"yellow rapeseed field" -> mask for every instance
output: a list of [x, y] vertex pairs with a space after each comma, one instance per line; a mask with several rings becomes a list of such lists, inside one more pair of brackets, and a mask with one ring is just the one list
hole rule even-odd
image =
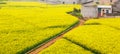
[[54, 37], [58, 34], [67, 29], [71, 26], [78, 22], [78, 20], [77, 18], [66, 13], [66, 12], [74, 10], [72, 9], [79, 6], [77, 5], [49, 5], [44, 3], [34, 2], [7, 2], [7, 4], [1, 5], [0, 6], [1, 6], [0, 13], [0, 47], [1, 51], [0, 49], [0, 54], [23, 54], [35, 47]]
[[77, 28], [71, 31], [64, 36], [65, 38], [70, 40], [76, 43], [78, 43], [78, 45], [82, 45], [81, 44], [87, 47], [90, 51], [95, 51], [92, 53], [96, 53], [109, 54], [119, 54], [120, 52], [119, 53], [120, 49], [120, 40], [119, 42], [120, 36], [120, 26], [119, 21], [120, 23], [120, 18], [112, 18], [110, 19], [98, 19], [100, 20], [96, 19], [88, 20], [85, 24], [84, 26], [80, 26]]
[[[103, 19], [93, 19], [89, 20], [86, 22], [85, 23], [83, 26], [80, 26], [72, 30], [66, 34], [64, 35], [63, 39], [67, 40], [65, 41], [63, 41], [59, 40], [55, 43], [41, 52], [39, 53], [42, 54], [60, 54], [58, 53], [62, 54], [66, 53], [67, 54], [81, 54], [79, 53], [84, 54], [91, 54], [91, 53], [94, 54], [119, 54], [120, 52], [119, 53], [120, 49], [120, 40], [119, 42], [120, 36], [120, 26], [119, 21], [120, 23], [120, 18], [113, 18], [105, 19], [101, 18]], [[70, 46], [73, 44], [74, 44], [78, 46], [78, 47], [75, 48], [75, 46]], [[85, 50], [78, 49], [79, 48], [83, 48]], [[72, 42], [70, 43], [63, 43], [65, 42]], [[86, 53], [86, 51], [89, 51], [90, 53]], [[77, 50], [75, 51], [76, 48]], [[75, 53], [72, 53], [73, 52]]]
[[81, 47], [75, 44], [70, 41], [67, 40], [63, 38], [59, 40], [52, 45], [48, 48], [39, 53], [40, 54], [93, 54], [89, 51], [88, 51]]

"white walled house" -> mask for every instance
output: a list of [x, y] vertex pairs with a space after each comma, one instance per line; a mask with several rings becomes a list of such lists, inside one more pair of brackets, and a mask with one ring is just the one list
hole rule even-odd
[[112, 13], [112, 6], [110, 5], [103, 5], [95, 4], [95, 2], [94, 1], [90, 1], [82, 4], [81, 13], [83, 16], [84, 17], [91, 18], [102, 17], [107, 15], [108, 14]]
[[81, 9], [81, 13], [83, 16], [84, 17], [97, 17], [97, 9], [93, 4], [92, 5], [93, 1], [89, 1], [91, 2], [83, 3]]
[[99, 5], [97, 6], [98, 14], [97, 12], [98, 16], [98, 17], [105, 16], [108, 14], [112, 14], [112, 6], [110, 5]]

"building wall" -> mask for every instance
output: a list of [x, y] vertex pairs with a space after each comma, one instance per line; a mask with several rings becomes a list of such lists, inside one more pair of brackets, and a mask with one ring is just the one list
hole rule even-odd
[[81, 13], [83, 16], [84, 17], [97, 17], [97, 14], [98, 12], [96, 7], [92, 7], [82, 6]]

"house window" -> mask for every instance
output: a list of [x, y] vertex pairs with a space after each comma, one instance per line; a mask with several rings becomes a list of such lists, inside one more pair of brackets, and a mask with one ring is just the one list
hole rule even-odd
[[62, 3], [65, 4], [65, 2]]
[[109, 13], [109, 10], [106, 10], [106, 13]]
[[112, 0], [109, 1], [112, 2]]
[[72, 3], [75, 4], [75, 2]]

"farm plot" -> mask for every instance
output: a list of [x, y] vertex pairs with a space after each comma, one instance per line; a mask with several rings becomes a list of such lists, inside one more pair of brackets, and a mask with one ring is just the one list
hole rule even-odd
[[119, 30], [120, 30], [120, 25], [119, 21], [120, 23], [120, 18], [113, 18], [109, 19], [102, 19], [96, 20], [98, 19], [94, 20], [96, 19], [92, 19], [86, 22], [86, 24], [95, 24], [93, 25], [97, 24], [96, 25], [102, 24], [100, 25], [105, 25], [110, 27], [115, 28]]
[[40, 54], [93, 54], [91, 52], [86, 50], [79, 46], [63, 38], [59, 40], [52, 45], [48, 48], [39, 53]]
[[79, 45], [80, 45], [85, 48], [90, 49], [88, 50], [94, 53], [98, 53], [97, 54], [99, 53], [106, 54], [119, 54], [120, 52], [119, 53], [120, 49], [120, 40], [119, 42], [120, 36], [120, 30], [118, 29], [116, 29], [110, 26], [116, 26], [114, 27], [119, 28], [119, 24], [120, 20], [119, 18], [114, 18], [116, 19], [104, 19], [96, 20], [98, 19], [94, 20], [95, 19], [85, 22], [87, 23], [83, 26], [81, 26], [75, 29], [64, 35], [64, 38], [78, 44]]
[[[3, 5], [5, 6], [0, 9], [0, 47], [1, 45], [0, 50], [1, 48], [0, 53], [1, 54], [23, 54], [29, 50], [35, 47], [40, 44], [41, 44], [50, 39], [54, 37], [58, 34], [67, 29], [71, 26], [78, 22], [78, 19], [70, 15], [66, 14], [67, 11], [72, 11], [75, 6], [71, 5], [67, 5], [67, 8], [66, 5], [61, 5], [55, 6], [43, 4], [41, 7], [41, 4], [36, 6], [37, 5], [33, 5], [34, 6], [30, 7], [31, 5], [30, 5], [26, 3], [23, 3], [27, 5], [25, 6], [23, 5], [21, 6], [22, 3], [16, 3], [16, 4], [11, 2], [11, 4], [7, 3], [9, 4]], [[78, 6], [76, 4], [77, 8]]]

